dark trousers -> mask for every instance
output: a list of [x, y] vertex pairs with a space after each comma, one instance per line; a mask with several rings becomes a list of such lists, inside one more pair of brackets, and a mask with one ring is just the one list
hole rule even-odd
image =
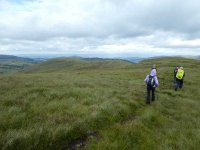
[[155, 99], [155, 88], [148, 86], [147, 87], [147, 103], [150, 103], [150, 101], [154, 101]]
[[175, 89], [176, 91], [179, 87], [181, 89], [183, 86], [183, 79], [180, 80], [176, 78], [176, 85]]

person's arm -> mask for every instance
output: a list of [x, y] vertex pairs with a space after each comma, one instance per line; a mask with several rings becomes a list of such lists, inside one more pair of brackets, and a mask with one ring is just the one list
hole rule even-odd
[[155, 86], [158, 87], [159, 84], [157, 76], [154, 77], [155, 82]]
[[145, 83], [149, 82], [148, 81], [149, 76], [148, 74], [144, 80]]

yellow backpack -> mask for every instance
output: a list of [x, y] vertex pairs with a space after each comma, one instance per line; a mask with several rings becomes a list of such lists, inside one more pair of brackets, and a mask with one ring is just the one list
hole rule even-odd
[[184, 70], [180, 69], [179, 68], [176, 75], [176, 79], [177, 77], [180, 81], [183, 77], [184, 75]]

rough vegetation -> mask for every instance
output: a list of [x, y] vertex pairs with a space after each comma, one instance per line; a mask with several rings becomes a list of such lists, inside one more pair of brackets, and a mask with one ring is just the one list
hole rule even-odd
[[[72, 148], [83, 149], [131, 149], [142, 150], [146, 149], [173, 150], [177, 149], [184, 150], [192, 149], [197, 150], [200, 146], [200, 103], [199, 99], [200, 95], [200, 81], [199, 77], [200, 71], [200, 62], [196, 60], [180, 58], [164, 58], [160, 59], [145, 60], [138, 64], [132, 64], [121, 61], [90, 61], [75, 59], [57, 59], [44, 62], [34, 66], [25, 72], [0, 77], [1, 82], [0, 87], [0, 145], [1, 149], [59, 149], [68, 149]], [[158, 69], [158, 74], [160, 85], [157, 91], [157, 100], [151, 105], [146, 105], [144, 101], [145, 95], [145, 85], [143, 82], [145, 76], [149, 73], [151, 66], [155, 63]], [[183, 65], [186, 72], [186, 76], [183, 89], [175, 92], [173, 85], [173, 69], [176, 64]], [[80, 140], [85, 143], [78, 142]]]

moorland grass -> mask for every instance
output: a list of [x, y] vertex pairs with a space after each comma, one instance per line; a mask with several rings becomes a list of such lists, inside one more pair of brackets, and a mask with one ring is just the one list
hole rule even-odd
[[[62, 149], [68, 147], [73, 140], [83, 136], [90, 132], [98, 132], [99, 138], [93, 138], [88, 140], [85, 149], [194, 149], [200, 146], [199, 142], [200, 138], [199, 127], [200, 123], [199, 98], [199, 61], [189, 59], [177, 58], [163, 58], [161, 59], [146, 60], [138, 64], [131, 64], [121, 61], [86, 61], [75, 59], [58, 59], [45, 62], [37, 65], [23, 73], [4, 76], [0, 76], [1, 83], [0, 88], [0, 149]], [[155, 103], [147, 107], [144, 100], [145, 96], [145, 86], [143, 82], [144, 78], [149, 72], [151, 67], [154, 62], [157, 66], [160, 85], [159, 90], [159, 96]], [[173, 89], [173, 67], [177, 64], [183, 65], [186, 71], [186, 76], [184, 88], [180, 91], [175, 92]]]
[[[145, 64], [152, 63], [159, 64], [158, 73], [160, 83], [159, 92], [159, 99], [154, 103], [150, 106], [140, 108], [136, 110], [134, 115], [137, 116], [133, 118], [124, 123], [117, 123], [107, 129], [100, 130], [101, 138], [98, 142], [93, 139], [88, 143], [86, 149], [122, 149], [151, 150], [195, 150], [199, 149], [200, 145], [200, 104], [199, 97], [200, 99], [199, 88], [200, 80], [198, 77], [200, 73], [199, 69], [200, 65], [199, 61], [194, 61], [187, 59], [174, 59], [170, 58], [168, 62], [166, 59], [147, 61], [140, 63], [140, 65]], [[176, 92], [174, 91], [173, 82], [173, 65], [180, 63], [185, 67], [186, 75], [184, 84], [184, 88]]]

